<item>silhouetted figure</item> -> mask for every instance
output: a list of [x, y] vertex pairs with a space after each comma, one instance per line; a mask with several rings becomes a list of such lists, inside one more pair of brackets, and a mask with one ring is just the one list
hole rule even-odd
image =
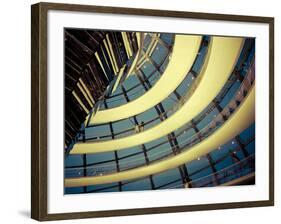
[[142, 120], [140, 127], [140, 131], [143, 131], [144, 129], [144, 122]]
[[136, 124], [138, 125], [135, 125], [135, 133], [139, 133], [140, 131], [140, 125]]

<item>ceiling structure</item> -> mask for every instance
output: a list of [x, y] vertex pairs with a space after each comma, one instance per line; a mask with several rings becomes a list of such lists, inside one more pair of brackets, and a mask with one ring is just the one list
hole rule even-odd
[[[251, 38], [190, 35], [159, 33], [118, 32], [65, 29], [65, 77], [66, 81], [65, 100], [66, 133], [65, 154], [65, 194], [137, 190], [202, 187], [209, 186], [251, 184], [255, 182], [255, 81], [255, 40]], [[76, 124], [75, 128], [68, 128], [69, 123]], [[76, 79], [71, 82], [67, 79]]]

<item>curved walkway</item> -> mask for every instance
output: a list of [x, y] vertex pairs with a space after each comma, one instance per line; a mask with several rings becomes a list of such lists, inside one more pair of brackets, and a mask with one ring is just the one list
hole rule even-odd
[[190, 97], [187, 102], [170, 117], [164, 121], [157, 125], [156, 125], [149, 129], [139, 133], [119, 139], [95, 142], [76, 143], [70, 153], [71, 154], [81, 154], [105, 152], [124, 149], [149, 142], [159, 138], [177, 129], [192, 119], [198, 114], [214, 99], [225, 84], [235, 65], [240, 53], [240, 51], [243, 45], [243, 38], [236, 38], [214, 37], [211, 43], [211, 51], [204, 65], [199, 76], [201, 77], [197, 87]]

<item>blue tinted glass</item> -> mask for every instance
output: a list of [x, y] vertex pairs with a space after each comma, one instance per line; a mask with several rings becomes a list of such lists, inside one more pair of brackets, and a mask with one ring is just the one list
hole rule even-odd
[[126, 184], [122, 186], [122, 190], [126, 191], [127, 189], [127, 191], [142, 190], [147, 190], [151, 189], [151, 185], [149, 179], [141, 179], [143, 180], [136, 181], [129, 183]]
[[165, 43], [170, 44], [172, 43], [172, 34], [164, 33], [159, 35], [161, 36], [160, 37]]
[[65, 165], [66, 167], [71, 166], [79, 166], [83, 164], [83, 162], [82, 155], [69, 155], [65, 157]]
[[89, 154], [87, 156], [87, 162], [91, 164], [94, 163], [102, 162], [103, 161], [114, 160], [115, 158], [114, 153], [112, 152], [107, 152], [103, 153]]
[[178, 168], [174, 169], [158, 174], [153, 176], [153, 180], [156, 187], [158, 187], [160, 186], [176, 180], [182, 177], [180, 175]]

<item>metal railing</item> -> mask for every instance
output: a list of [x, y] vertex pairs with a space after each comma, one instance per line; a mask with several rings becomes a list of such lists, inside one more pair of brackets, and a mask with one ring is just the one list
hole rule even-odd
[[192, 188], [196, 187], [200, 187], [215, 186], [224, 184], [231, 181], [247, 175], [248, 174], [255, 172], [255, 154], [252, 154], [246, 158], [223, 169], [211, 174], [194, 180], [189, 182], [188, 185], [193, 187]]

